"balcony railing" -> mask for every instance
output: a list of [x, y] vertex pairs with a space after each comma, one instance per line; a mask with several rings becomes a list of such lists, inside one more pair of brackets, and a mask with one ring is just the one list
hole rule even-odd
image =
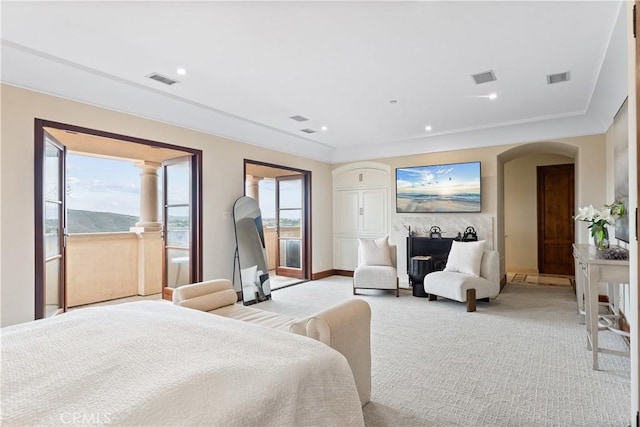
[[[146, 259], [144, 263], [139, 261], [139, 254], [146, 252], [139, 250], [140, 240], [137, 234], [132, 232], [122, 232], [118, 233], [106, 233], [72, 234], [68, 236], [67, 245], [67, 275], [66, 279], [67, 299], [67, 306], [70, 307], [137, 295], [139, 294], [139, 266], [144, 265], [148, 268], [150, 262], [152, 267], [161, 273], [162, 265], [161, 254], [153, 259]], [[158, 292], [161, 292], [161, 283], [158, 283]]]

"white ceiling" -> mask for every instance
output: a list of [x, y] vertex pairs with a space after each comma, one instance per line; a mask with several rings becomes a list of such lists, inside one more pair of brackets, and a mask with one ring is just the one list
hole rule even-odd
[[[2, 1], [2, 82], [32, 89], [324, 161], [335, 162], [559, 138], [605, 132], [626, 94], [626, 10], [619, 1], [381, 2], [10, 2]], [[498, 81], [476, 85], [471, 75], [493, 69]], [[144, 77], [154, 72], [182, 81], [170, 87]], [[571, 81], [548, 86], [546, 75], [569, 71]], [[301, 124], [288, 118], [300, 114], [311, 119]], [[304, 127], [318, 131], [310, 136], [300, 131]], [[185, 76], [176, 75], [177, 66], [188, 70]], [[494, 101], [483, 97], [491, 93], [499, 95]]]

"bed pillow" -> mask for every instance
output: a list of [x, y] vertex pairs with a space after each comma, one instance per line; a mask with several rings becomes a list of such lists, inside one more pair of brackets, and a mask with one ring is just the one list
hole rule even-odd
[[392, 266], [390, 250], [388, 240], [388, 236], [378, 239], [365, 239], [359, 238], [360, 252], [362, 265], [371, 265]]
[[480, 274], [481, 263], [485, 244], [485, 240], [474, 242], [467, 242], [453, 241], [444, 271], [453, 272], [458, 272], [472, 275], [478, 277]]
[[238, 297], [235, 290], [231, 289], [226, 289], [221, 291], [207, 294], [184, 300], [178, 304], [184, 307], [191, 308], [202, 311], [211, 311], [219, 308], [237, 303]]

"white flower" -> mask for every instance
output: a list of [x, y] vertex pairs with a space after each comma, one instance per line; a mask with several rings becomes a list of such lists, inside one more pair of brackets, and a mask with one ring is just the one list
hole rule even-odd
[[578, 208], [579, 213], [575, 216], [575, 220], [587, 221], [592, 222], [590, 221], [594, 221], [595, 218], [600, 212], [595, 209], [592, 205], [590, 205], [587, 207]]
[[597, 212], [597, 213], [594, 219], [594, 222], [604, 221], [606, 224], [610, 225], [614, 224], [616, 219], [611, 213], [610, 209], [604, 209], [602, 210]]
[[578, 220], [587, 222], [591, 222], [590, 229], [591, 227], [593, 233], [594, 227], [599, 228], [609, 225], [615, 224], [616, 220], [626, 213], [626, 209], [622, 203], [617, 201], [608, 205], [604, 205], [604, 209], [600, 210], [595, 209], [592, 205], [585, 207], [578, 208], [578, 215], [575, 216], [575, 220]]

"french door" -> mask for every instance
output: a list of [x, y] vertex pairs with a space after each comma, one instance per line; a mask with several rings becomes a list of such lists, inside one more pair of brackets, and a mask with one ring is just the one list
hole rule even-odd
[[276, 178], [276, 215], [278, 246], [276, 268], [276, 275], [304, 279], [304, 265], [306, 258], [305, 225], [305, 199], [304, 195], [305, 183], [305, 175], [290, 175]]
[[164, 285], [174, 286], [201, 280], [202, 274], [202, 193], [202, 152], [199, 150], [39, 119], [35, 119], [34, 169], [35, 267], [34, 296], [34, 319], [40, 319], [67, 309], [66, 279], [74, 273], [73, 266], [67, 267], [67, 225], [65, 196], [67, 196], [66, 165], [67, 145], [72, 152], [111, 156], [126, 144], [136, 144], [129, 146], [135, 150], [137, 146], [141, 155], [148, 153], [144, 147], [155, 147], [154, 155], [149, 158], [143, 157], [137, 160], [163, 162], [164, 177], [163, 196], [165, 241], [163, 253], [157, 251], [158, 270], [162, 264]]
[[65, 167], [66, 147], [44, 129], [37, 135], [35, 163], [35, 189], [36, 223], [35, 236], [36, 260], [35, 277], [36, 281], [35, 294], [35, 319], [41, 319], [66, 310], [65, 279], [66, 216], [65, 201]]
[[196, 278], [194, 263], [193, 244], [197, 238], [193, 221], [193, 205], [194, 183], [192, 171], [193, 156], [186, 156], [163, 162], [164, 189], [163, 194], [164, 263], [164, 286], [173, 288], [195, 282]]

